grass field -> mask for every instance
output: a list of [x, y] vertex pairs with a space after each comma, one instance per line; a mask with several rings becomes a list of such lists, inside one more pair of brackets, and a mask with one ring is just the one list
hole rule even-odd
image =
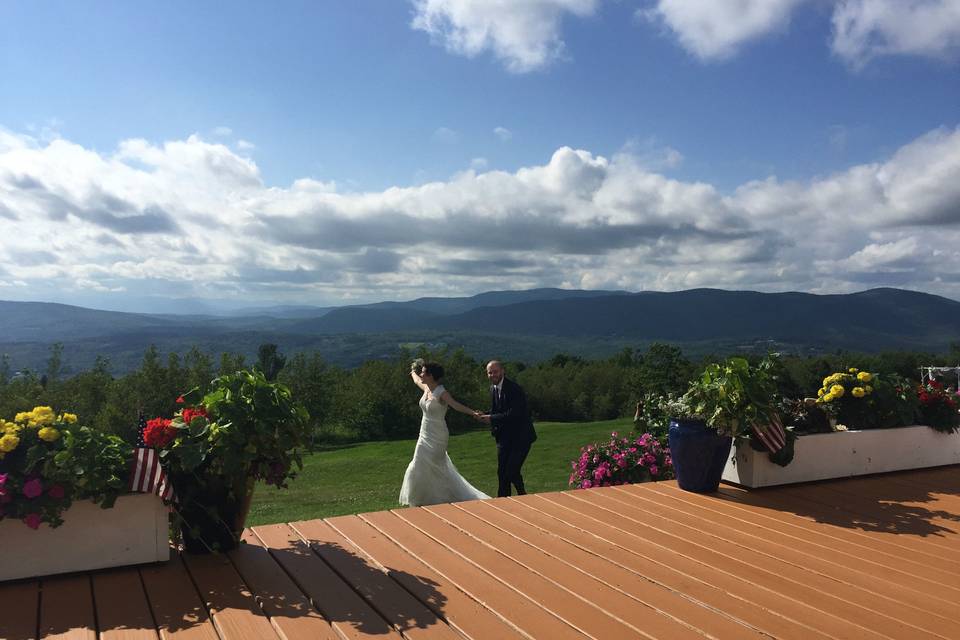
[[[395, 508], [404, 472], [413, 454], [416, 439], [407, 440], [361, 443], [336, 447], [315, 453], [305, 459], [303, 470], [286, 491], [263, 485], [257, 487], [247, 524], [254, 525], [311, 519]], [[536, 425], [538, 435], [523, 469], [527, 490], [531, 493], [566, 489], [570, 470], [570, 462], [577, 457], [582, 446], [608, 437], [612, 431], [624, 433], [632, 429], [632, 419], [585, 423], [540, 423]], [[451, 436], [448, 452], [457, 468], [474, 486], [491, 495], [497, 494], [495, 442], [486, 430]]]

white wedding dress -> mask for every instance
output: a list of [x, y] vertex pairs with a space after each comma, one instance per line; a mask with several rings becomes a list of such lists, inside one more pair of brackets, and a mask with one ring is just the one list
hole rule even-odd
[[445, 389], [439, 385], [432, 392], [425, 391], [419, 402], [423, 414], [419, 436], [413, 457], [406, 470], [399, 497], [399, 504], [413, 506], [427, 505], [479, 499], [486, 499], [491, 497], [472, 486], [457, 470], [447, 454], [449, 434], [445, 419], [448, 406], [439, 399]]

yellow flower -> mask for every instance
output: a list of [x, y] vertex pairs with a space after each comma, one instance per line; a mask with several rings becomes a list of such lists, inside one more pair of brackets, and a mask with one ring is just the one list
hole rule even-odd
[[852, 368], [849, 368], [848, 372], [852, 374], [858, 373], [859, 370], [856, 368], [850, 367]]
[[859, 387], [854, 387], [851, 392], [854, 397], [860, 398], [864, 396], [865, 395], [865, 391], [863, 388]]
[[830, 392], [833, 396], [838, 397], [842, 397], [845, 392], [844, 386], [836, 384], [830, 388]]
[[0, 452], [9, 453], [16, 449], [20, 441], [19, 437], [8, 433], [0, 438]]
[[16, 422], [25, 424], [28, 428], [37, 428], [55, 423], [56, 417], [51, 407], [45, 406], [39, 406], [28, 412], [19, 412], [15, 417]]
[[43, 440], [47, 442], [53, 442], [60, 437], [60, 432], [56, 429], [52, 427], [42, 427], [38, 432], [38, 437]]
[[874, 388], [870, 385], [865, 385], [864, 389], [865, 389], [866, 394], [868, 394], [872, 393], [873, 389]]
[[862, 382], [871, 382], [873, 375], [865, 371], [861, 372], [857, 375], [857, 379]]
[[31, 414], [33, 414], [30, 426], [43, 426], [52, 424], [56, 421], [56, 417], [51, 407], [47, 406], [35, 407]]
[[76, 414], [68, 413], [64, 412], [59, 419], [64, 423], [73, 424], [77, 422], [77, 418]]
[[818, 397], [820, 397], [824, 395], [825, 393], [825, 389], [821, 388], [818, 391]]
[[836, 397], [831, 393], [825, 393], [820, 399], [823, 403], [830, 402]]

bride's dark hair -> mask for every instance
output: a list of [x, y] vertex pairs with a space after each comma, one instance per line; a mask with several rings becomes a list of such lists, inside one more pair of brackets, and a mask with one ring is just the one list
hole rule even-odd
[[423, 365], [423, 370], [431, 376], [435, 381], [439, 381], [443, 377], [444, 373], [444, 369], [439, 363], [433, 362], [429, 362]]

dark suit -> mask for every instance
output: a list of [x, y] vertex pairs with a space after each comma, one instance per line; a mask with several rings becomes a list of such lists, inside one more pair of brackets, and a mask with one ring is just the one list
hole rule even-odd
[[519, 385], [511, 380], [503, 378], [499, 398], [495, 386], [491, 386], [491, 432], [497, 442], [498, 454], [498, 497], [509, 496], [511, 492], [511, 484], [516, 488], [519, 495], [526, 494], [520, 469], [533, 443], [537, 438], [527, 404], [525, 393]]

